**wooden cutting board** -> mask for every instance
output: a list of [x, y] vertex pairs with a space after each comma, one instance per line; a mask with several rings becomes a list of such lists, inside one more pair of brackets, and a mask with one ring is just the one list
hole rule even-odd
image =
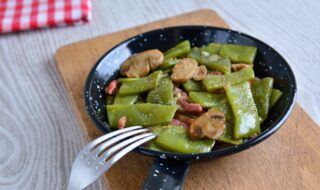
[[[296, 104], [293, 113], [283, 127], [271, 137], [258, 145], [248, 150], [232, 155], [211, 160], [194, 162], [191, 166], [183, 189], [225, 189], [229, 190], [234, 189], [291, 189], [320, 189], [320, 130], [300, 106]], [[201, 10], [194, 12], [166, 19], [118, 32], [109, 34], [68, 45], [59, 49], [55, 56], [58, 69], [64, 82], [74, 108], [79, 120], [79, 125], [89, 141], [103, 134], [96, 129], [85, 110], [83, 91], [85, 80], [91, 68], [95, 63], [105, 52], [118, 43], [134, 35], [154, 29], [163, 27], [181, 25], [206, 25], [223, 27], [227, 28], [228, 26], [216, 13], [210, 10]], [[111, 168], [104, 177], [105, 184], [108, 189], [139, 189], [142, 185], [151, 164], [152, 164], [153, 158], [135, 153], [130, 153]]]

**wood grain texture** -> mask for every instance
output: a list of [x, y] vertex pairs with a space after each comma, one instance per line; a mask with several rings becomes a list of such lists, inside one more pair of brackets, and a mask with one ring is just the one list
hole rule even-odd
[[[313, 189], [320, 186], [320, 152], [316, 149], [320, 144], [318, 138], [320, 131], [303, 110], [297, 104], [295, 111], [283, 128], [271, 138], [249, 150], [237, 154], [208, 161], [203, 161], [192, 164], [186, 182], [184, 189], [273, 189], [277, 188], [282, 189]], [[106, 35], [66, 46], [60, 49], [55, 56], [58, 68], [64, 81], [71, 99], [81, 122], [81, 126], [88, 139], [93, 139], [102, 134], [94, 127], [85, 110], [85, 106], [83, 100], [83, 84], [86, 79], [87, 74], [100, 56], [110, 48], [124, 39], [142, 32], [156, 28], [173, 25], [198, 24], [214, 25], [224, 27], [228, 27], [213, 11], [206, 10], [195, 12], [163, 20], [153, 23]], [[130, 153], [112, 168], [105, 176], [106, 186], [110, 189], [139, 189], [141, 186], [151, 164], [152, 159], [135, 153]]]
[[[53, 56], [57, 49], [64, 45], [81, 40], [131, 27], [200, 8], [210, 8], [218, 12], [231, 27], [257, 37], [272, 45], [276, 49], [287, 59], [293, 68], [297, 78], [298, 86], [298, 102], [319, 125], [320, 121], [320, 89], [318, 73], [320, 69], [320, 47], [320, 27], [318, 23], [320, 4], [318, 0], [307, 0], [299, 2], [292, 0], [275, 1], [277, 0], [260, 1], [244, 0], [240, 1], [234, 0], [225, 1], [219, 0], [161, 0], [139, 0], [135, 1], [125, 0], [95, 0], [93, 4], [93, 20], [88, 24], [80, 26], [48, 29], [5, 35], [0, 35], [0, 190], [15, 189], [65, 189], [73, 159], [85, 142], [72, 109], [63, 84], [56, 68]], [[100, 184], [96, 184], [88, 189], [104, 189]]]

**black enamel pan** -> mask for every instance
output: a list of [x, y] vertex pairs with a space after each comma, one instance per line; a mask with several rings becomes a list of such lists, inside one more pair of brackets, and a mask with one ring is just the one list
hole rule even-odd
[[254, 63], [254, 69], [256, 76], [261, 77], [271, 76], [275, 79], [274, 86], [283, 92], [283, 95], [275, 107], [271, 110], [268, 118], [261, 126], [262, 130], [261, 134], [254, 138], [247, 141], [240, 145], [221, 148], [214, 148], [211, 152], [196, 154], [179, 154], [155, 151], [147, 149], [142, 146], [134, 150], [145, 155], [152, 156], [156, 158], [142, 189], [181, 189], [189, 165], [192, 160], [207, 159], [224, 156], [242, 151], [251, 147], [266, 139], [279, 129], [291, 113], [294, 104], [296, 93], [296, 84], [294, 75], [289, 65], [281, 55], [268, 45], [261, 41], [248, 35], [236, 31], [220, 28], [205, 26], [179, 26], [177, 27], [163, 28], [140, 34], [124, 41], [120, 43], [107, 52], [101, 58], [92, 69], [85, 84], [85, 101], [88, 113], [96, 125], [102, 132], [107, 133], [111, 131], [108, 125], [107, 113], [105, 108], [106, 100], [103, 88], [108, 85], [110, 81], [119, 77], [119, 67], [123, 61], [133, 54], [150, 49], [157, 49], [164, 51], [184, 40], [190, 40], [192, 46], [200, 47], [211, 42], [222, 43], [229, 43], [254, 46], [258, 48], [256, 59]]

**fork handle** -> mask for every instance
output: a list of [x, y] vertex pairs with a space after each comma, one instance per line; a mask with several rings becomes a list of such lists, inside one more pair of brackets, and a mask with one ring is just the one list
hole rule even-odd
[[172, 160], [166, 159], [156, 158], [151, 168], [143, 186], [142, 189], [143, 190], [159, 189], [166, 190], [178, 190], [182, 189], [183, 184], [186, 174], [187, 174], [190, 161], [180, 160]]

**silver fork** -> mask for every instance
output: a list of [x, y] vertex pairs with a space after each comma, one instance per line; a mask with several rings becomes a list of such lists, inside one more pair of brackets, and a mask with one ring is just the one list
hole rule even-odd
[[85, 146], [80, 152], [77, 156], [73, 164], [70, 177], [68, 186], [68, 190], [77, 190], [84, 189], [95, 181], [105, 173], [112, 165], [129, 152], [135, 148], [152, 139], [156, 137], [153, 133], [149, 132], [148, 133], [149, 129], [138, 126], [134, 126], [115, 131], [102, 136], [94, 140]]

